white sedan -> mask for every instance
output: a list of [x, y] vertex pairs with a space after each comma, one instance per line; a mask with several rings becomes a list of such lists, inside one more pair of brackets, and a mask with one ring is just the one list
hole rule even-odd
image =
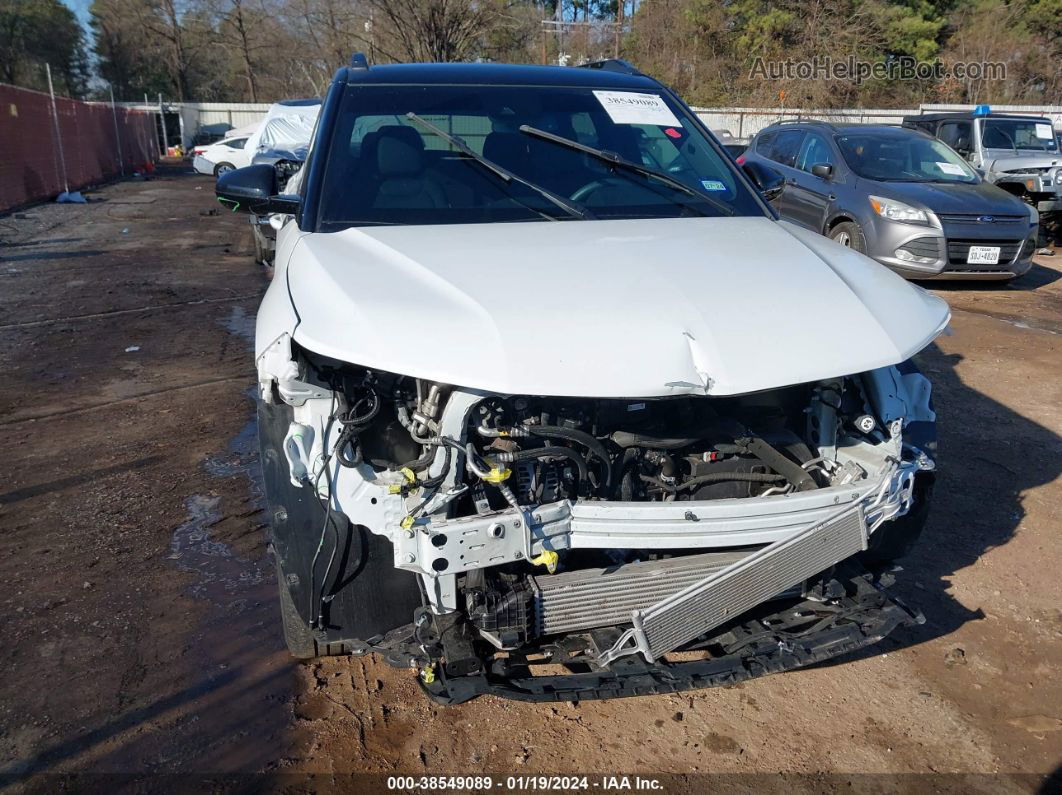
[[192, 151], [193, 157], [193, 168], [199, 173], [217, 176], [228, 171], [250, 165], [251, 153], [244, 149], [249, 136], [243, 136], [230, 138], [208, 145], [194, 147]]

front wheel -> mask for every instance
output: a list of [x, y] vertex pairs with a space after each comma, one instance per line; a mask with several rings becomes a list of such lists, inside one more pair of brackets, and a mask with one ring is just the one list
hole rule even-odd
[[866, 243], [865, 238], [859, 226], [853, 222], [842, 222], [833, 228], [829, 233], [830, 239], [852, 249], [864, 254], [866, 253]]

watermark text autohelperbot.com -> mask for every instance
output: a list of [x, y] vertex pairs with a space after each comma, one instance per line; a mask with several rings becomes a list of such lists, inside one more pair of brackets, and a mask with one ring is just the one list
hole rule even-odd
[[851, 55], [845, 58], [835, 58], [826, 54], [805, 60], [790, 59], [773, 61], [758, 57], [753, 62], [749, 77], [767, 80], [830, 80], [851, 82], [857, 85], [867, 80], [939, 80], [947, 78], [996, 81], [1006, 79], [1007, 65], [1003, 62], [970, 61], [945, 64], [938, 61], [928, 62], [905, 56], [886, 60], [873, 61], [863, 60]]

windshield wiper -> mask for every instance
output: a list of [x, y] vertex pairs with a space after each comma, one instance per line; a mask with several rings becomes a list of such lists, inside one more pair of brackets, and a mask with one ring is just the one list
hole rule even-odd
[[676, 190], [708, 203], [725, 215], [730, 216], [734, 214], [733, 209], [664, 172], [629, 160], [614, 152], [595, 148], [567, 138], [527, 125], [522, 125], [518, 128], [521, 133], [540, 138], [591, 155], [617, 168], [622, 168], [656, 180]]
[[[405, 117], [414, 122], [446, 141], [464, 156], [480, 164], [507, 184], [516, 182], [533, 190], [570, 215], [585, 220], [593, 219], [597, 217], [587, 209], [545, 188], [516, 175], [499, 165], [477, 153], [472, 149], [459, 137], [450, 134], [412, 112], [407, 112]], [[540, 213], [546, 217], [556, 220], [550, 216]]]

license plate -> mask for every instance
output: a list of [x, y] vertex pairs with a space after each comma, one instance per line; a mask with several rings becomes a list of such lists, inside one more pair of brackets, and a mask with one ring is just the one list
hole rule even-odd
[[967, 264], [998, 264], [1001, 250], [1000, 247], [982, 246], [970, 246], [967, 258]]

